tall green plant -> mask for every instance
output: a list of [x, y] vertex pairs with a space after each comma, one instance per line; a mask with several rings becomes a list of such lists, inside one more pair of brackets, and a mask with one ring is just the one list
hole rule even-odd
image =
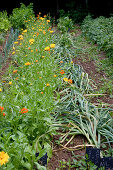
[[7, 12], [5, 11], [1, 12], [0, 13], [0, 33], [5, 33], [11, 28], [11, 24], [7, 15]]
[[27, 6], [25, 6], [22, 2], [20, 8], [17, 8], [13, 9], [12, 14], [10, 16], [10, 20], [14, 29], [19, 28], [19, 29], [27, 27], [24, 25], [26, 25], [25, 21], [29, 18], [29, 20], [31, 15], [31, 18], [34, 14], [33, 9], [33, 4], [31, 3]]

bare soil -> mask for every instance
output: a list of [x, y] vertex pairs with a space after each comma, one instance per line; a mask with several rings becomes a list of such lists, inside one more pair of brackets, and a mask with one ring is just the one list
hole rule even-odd
[[[57, 135], [53, 137], [53, 153], [52, 157], [49, 162], [48, 165], [48, 169], [51, 170], [56, 170], [56, 168], [59, 168], [59, 170], [60, 170], [60, 166], [61, 164], [60, 165], [61, 160], [63, 162], [68, 162], [70, 160], [72, 163], [74, 158], [74, 156], [73, 158], [72, 151], [69, 150], [64, 148], [59, 145], [56, 144], [56, 140], [59, 140], [60, 136], [61, 135]], [[85, 136], [79, 135], [78, 135], [70, 142], [72, 143], [70, 143], [66, 146], [67, 148], [74, 147], [79, 145], [83, 145], [86, 141], [87, 140], [83, 137]], [[73, 153], [76, 155], [84, 156], [85, 155], [85, 151], [84, 147], [83, 149], [78, 148], [80, 149], [74, 150], [73, 148]], [[68, 166], [67, 165], [64, 169], [64, 170], [68, 170]], [[75, 168], [71, 168], [71, 170], [75, 170], [77, 168], [73, 167]], [[65, 145], [65, 143], [61, 144], [64, 145]]]

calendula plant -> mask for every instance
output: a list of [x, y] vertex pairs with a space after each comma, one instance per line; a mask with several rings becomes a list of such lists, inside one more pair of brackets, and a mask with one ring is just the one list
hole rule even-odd
[[[49, 160], [52, 152], [50, 144], [50, 140], [56, 129], [52, 124], [52, 119], [51, 113], [53, 112], [54, 104], [54, 93], [53, 93], [62, 82], [61, 80], [62, 78], [57, 67], [57, 63], [55, 61], [55, 57], [53, 53], [54, 47], [55, 49], [55, 44], [52, 39], [52, 31], [49, 23], [47, 19], [39, 16], [37, 20], [34, 17], [27, 21], [26, 24], [27, 29], [23, 30], [14, 43], [10, 53], [13, 57], [13, 61], [9, 68], [8, 73], [0, 85], [1, 90], [0, 93], [0, 106], [1, 110], [0, 117], [0, 151], [7, 152], [9, 156], [9, 160], [4, 166], [5, 169], [33, 169], [35, 166], [39, 169], [46, 169], [39, 164], [38, 160], [47, 153]], [[36, 157], [35, 153], [39, 153], [38, 157]]]

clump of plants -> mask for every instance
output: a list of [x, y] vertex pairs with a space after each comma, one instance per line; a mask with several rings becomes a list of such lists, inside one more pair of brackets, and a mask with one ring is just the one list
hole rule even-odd
[[11, 24], [7, 15], [7, 12], [5, 11], [1, 12], [0, 13], [0, 44], [4, 44], [3, 43], [5, 40], [5, 36], [8, 31], [11, 27]]
[[27, 6], [25, 6], [22, 2], [20, 8], [17, 8], [13, 9], [12, 14], [10, 16], [10, 20], [13, 28], [16, 29], [18, 28], [19, 29], [27, 27], [24, 25], [26, 25], [26, 21], [29, 17], [30, 20], [30, 16], [33, 16], [34, 15], [33, 8], [33, 4], [31, 3]]
[[113, 58], [113, 21], [112, 23], [113, 17], [107, 18], [106, 18], [102, 16], [98, 17], [99, 18], [94, 19], [90, 16], [87, 16], [84, 20], [82, 26], [82, 31], [83, 33], [88, 39], [93, 41], [93, 42], [98, 44], [99, 49], [101, 49], [105, 51], [108, 56]]
[[66, 16], [62, 17], [61, 16], [58, 20], [58, 25], [57, 23], [58, 28], [62, 33], [67, 32], [71, 29], [73, 28], [73, 24], [72, 19], [71, 20], [68, 16], [64, 17]]
[[7, 12], [5, 11], [1, 12], [0, 13], [0, 33], [5, 33], [11, 28], [11, 24], [7, 15]]

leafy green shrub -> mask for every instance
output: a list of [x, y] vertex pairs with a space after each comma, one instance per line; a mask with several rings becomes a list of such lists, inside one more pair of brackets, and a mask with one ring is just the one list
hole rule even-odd
[[73, 28], [73, 24], [72, 19], [71, 20], [68, 16], [66, 17], [60, 17], [58, 20], [58, 25], [57, 25], [59, 30], [63, 33], [67, 32], [71, 29]]
[[2, 11], [4, 12], [0, 12], [0, 33], [6, 32], [11, 28], [11, 24], [8, 18], [7, 13], [6, 11]]
[[19, 29], [27, 27], [25, 25], [25, 20], [26, 20], [31, 16], [34, 14], [33, 9], [33, 4], [31, 3], [27, 6], [25, 6], [22, 2], [20, 8], [17, 8], [13, 9], [12, 14], [10, 17], [11, 22], [14, 29], [19, 28]]
[[106, 18], [102, 16], [98, 17], [100, 18], [92, 19], [91, 16], [87, 16], [84, 20], [83, 24], [82, 25], [82, 31], [85, 36], [89, 39], [94, 41], [94, 43], [97, 43], [99, 47], [99, 49], [100, 49], [104, 50], [109, 57], [113, 57], [113, 24], [112, 20], [113, 22], [113, 17], [107, 18]]

